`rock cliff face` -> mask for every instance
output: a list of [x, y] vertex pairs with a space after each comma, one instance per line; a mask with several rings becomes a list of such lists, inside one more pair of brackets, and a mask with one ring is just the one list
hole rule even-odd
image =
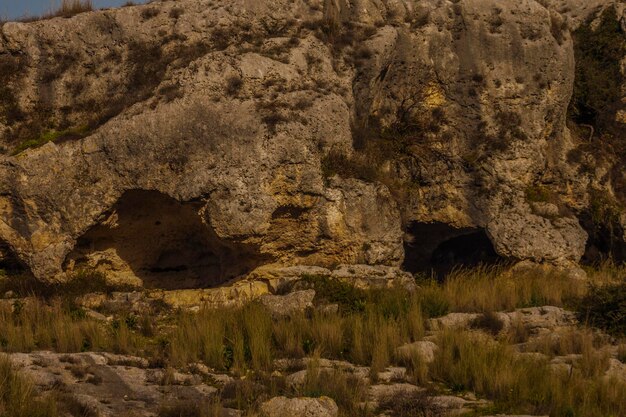
[[[29, 23], [5, 22], [0, 31], [0, 258], [5, 265], [19, 264], [41, 279], [63, 279], [66, 273], [89, 265], [123, 279], [137, 279], [156, 287], [216, 285], [268, 263], [331, 266], [339, 264], [403, 265], [412, 272], [502, 258], [573, 265], [583, 257], [588, 235], [580, 222], [593, 206], [588, 187], [621, 198], [601, 172], [579, 173], [581, 162], [567, 157], [579, 147], [583, 129], [565, 127], [577, 73], [572, 32], [610, 8], [624, 25], [624, 6], [600, 0], [596, 9], [587, 2], [464, 0], [449, 1], [285, 0], [183, 0], [95, 12]], [[608, 172], [620, 159], [607, 157], [603, 170]]]

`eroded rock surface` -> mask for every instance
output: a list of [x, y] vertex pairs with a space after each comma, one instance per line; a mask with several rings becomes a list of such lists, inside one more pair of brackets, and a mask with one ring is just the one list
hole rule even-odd
[[275, 397], [261, 405], [261, 415], [268, 417], [286, 417], [295, 416], [318, 417], [338, 417], [338, 408], [334, 400], [327, 397], [315, 398], [297, 398]]
[[[116, 278], [159, 288], [211, 286], [241, 276], [264, 264], [333, 266], [338, 264], [401, 265], [406, 243], [426, 242], [430, 236], [406, 236], [403, 224], [439, 222], [453, 229], [482, 231], [498, 257], [570, 265], [582, 257], [587, 236], [576, 215], [591, 206], [586, 190], [592, 185], [610, 191], [613, 183], [594, 180], [600, 171], [580, 180], [576, 163], [567, 158], [580, 139], [565, 127], [575, 74], [574, 47], [566, 17], [578, 25], [597, 12], [590, 3], [574, 1], [497, 0], [344, 2], [232, 0], [216, 4], [207, 0], [187, 0], [101, 11], [30, 23], [7, 22], [0, 28], [0, 149], [0, 246], [2, 259], [15, 259], [40, 279], [65, 279], [67, 273], [89, 266]], [[443, 264], [463, 264], [464, 255], [457, 246], [436, 253]], [[349, 176], [345, 171], [363, 157], [367, 162]], [[612, 7], [614, 1], [597, 1], [601, 8]], [[623, 22], [623, 6], [617, 5], [616, 14]]]

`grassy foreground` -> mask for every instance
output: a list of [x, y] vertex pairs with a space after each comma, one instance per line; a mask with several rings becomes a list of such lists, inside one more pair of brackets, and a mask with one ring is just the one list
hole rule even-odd
[[[259, 381], [271, 387], [272, 395], [328, 395], [336, 400], [343, 416], [368, 416], [371, 412], [359, 406], [367, 397], [367, 387], [338, 372], [326, 374], [310, 362], [306, 383], [299, 391], [288, 390], [280, 380], [272, 379], [274, 359], [313, 357], [343, 360], [370, 367], [372, 377], [390, 365], [406, 366], [414, 383], [434, 390], [471, 391], [494, 402], [486, 412], [546, 414], [558, 417], [601, 417], [626, 415], [626, 382], [605, 377], [609, 359], [589, 329], [573, 329], [569, 342], [554, 346], [539, 339], [529, 344], [531, 350], [547, 354], [543, 359], [518, 354], [513, 344], [529, 338], [518, 329], [500, 333], [492, 313], [523, 307], [550, 305], [578, 309], [581, 320], [602, 326], [616, 336], [623, 337], [624, 304], [619, 298], [626, 287], [625, 270], [608, 264], [589, 272], [591, 284], [573, 281], [552, 271], [516, 272], [483, 268], [455, 272], [442, 284], [428, 280], [418, 281], [419, 290], [412, 294], [401, 290], [365, 291], [322, 277], [305, 278], [316, 288], [316, 302], [339, 304], [338, 310], [331, 312], [305, 312], [282, 318], [274, 318], [260, 305], [254, 303], [242, 308], [217, 310], [149, 312], [137, 315], [122, 311], [114, 312], [112, 322], [93, 320], [70, 299], [58, 297], [39, 298], [0, 304], [0, 351], [17, 352], [50, 349], [60, 352], [105, 351], [142, 356], [150, 360], [151, 366], [185, 368], [191, 364], [201, 362], [213, 369]], [[433, 339], [439, 347], [434, 363], [425, 365], [420, 357], [400, 357], [396, 350], [400, 345], [420, 340], [426, 335], [426, 320], [451, 312], [483, 312], [479, 327], [486, 331], [468, 330], [445, 331], [435, 334]], [[8, 378], [17, 378], [5, 361], [0, 363], [0, 415], [17, 415], [55, 415], [13, 411], [35, 404], [39, 407], [55, 407], [54, 402], [31, 402], [32, 390], [27, 382], [6, 384]], [[235, 389], [229, 405], [255, 412], [255, 395], [243, 384]], [[550, 367], [546, 358], [573, 353], [582, 355], [570, 373], [562, 374]], [[421, 400], [396, 399], [389, 404], [395, 415], [413, 415], [427, 405]], [[218, 408], [212, 403], [187, 415], [211, 415]], [[171, 405], [162, 409], [162, 416], [181, 414]]]

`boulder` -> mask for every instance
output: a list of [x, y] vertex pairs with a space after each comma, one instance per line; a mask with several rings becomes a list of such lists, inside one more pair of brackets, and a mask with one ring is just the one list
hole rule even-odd
[[397, 349], [396, 353], [398, 357], [408, 362], [412, 357], [417, 357], [424, 363], [428, 364], [433, 362], [435, 358], [435, 354], [438, 349], [437, 345], [430, 341], [419, 341], [411, 343], [402, 345]]
[[332, 399], [327, 397], [313, 398], [304, 398], [306, 397], [296, 398], [276, 397], [261, 404], [260, 409], [262, 415], [268, 417], [291, 417], [295, 416], [310, 417], [338, 417], [338, 408], [336, 404]]
[[278, 317], [291, 315], [295, 313], [300, 313], [313, 308], [313, 300], [315, 296], [315, 290], [309, 289], [310, 290], [296, 291], [286, 295], [274, 295], [268, 294], [260, 297], [260, 301], [272, 314], [274, 316]]

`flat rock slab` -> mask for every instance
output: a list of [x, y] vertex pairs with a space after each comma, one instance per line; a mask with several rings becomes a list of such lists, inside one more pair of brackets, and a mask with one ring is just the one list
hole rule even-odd
[[55, 389], [69, 394], [81, 404], [102, 416], [118, 416], [131, 410], [138, 416], [150, 416], [155, 414], [161, 404], [173, 401], [191, 401], [195, 402], [208, 400], [217, 393], [217, 388], [207, 385], [196, 375], [173, 372], [166, 377], [164, 369], [148, 369], [141, 358], [95, 353], [60, 354], [51, 352], [34, 352], [26, 354], [21, 353], [8, 355], [13, 363], [43, 392]]

